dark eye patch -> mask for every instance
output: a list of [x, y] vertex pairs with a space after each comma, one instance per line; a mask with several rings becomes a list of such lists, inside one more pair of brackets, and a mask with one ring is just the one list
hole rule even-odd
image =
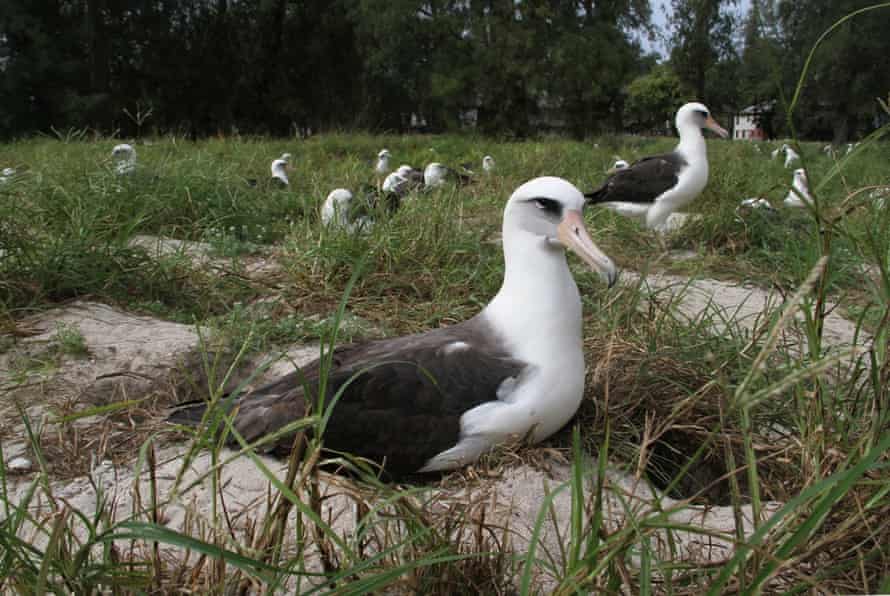
[[696, 114], [700, 116], [704, 119], [707, 119], [709, 115], [707, 111], [703, 110], [696, 110]]
[[530, 199], [535, 205], [539, 209], [546, 212], [547, 214], [555, 216], [561, 216], [562, 212], [562, 204], [556, 200], [540, 197], [539, 198]]

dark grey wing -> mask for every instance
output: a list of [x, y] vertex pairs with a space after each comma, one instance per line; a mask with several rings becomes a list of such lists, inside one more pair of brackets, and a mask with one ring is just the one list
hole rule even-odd
[[687, 164], [680, 154], [675, 152], [667, 154], [643, 158], [627, 168], [618, 170], [608, 177], [601, 187], [584, 195], [591, 204], [610, 202], [650, 203], [663, 193], [677, 184], [679, 171]]
[[[395, 476], [416, 472], [432, 457], [454, 446], [460, 436], [460, 418], [464, 412], [485, 402], [497, 400], [497, 390], [506, 379], [518, 377], [525, 364], [510, 357], [481, 335], [473, 335], [475, 320], [454, 327], [417, 335], [340, 348], [335, 353], [326, 391], [326, 403], [342, 388], [342, 393], [335, 405], [325, 431], [324, 444], [327, 449], [349, 453], [384, 464], [388, 474]], [[300, 373], [295, 372], [241, 399], [234, 426], [250, 441], [282, 427], [307, 413]], [[318, 395], [318, 364], [314, 363], [302, 371], [312, 400]], [[292, 439], [284, 438], [275, 445], [276, 450], [289, 451]]]

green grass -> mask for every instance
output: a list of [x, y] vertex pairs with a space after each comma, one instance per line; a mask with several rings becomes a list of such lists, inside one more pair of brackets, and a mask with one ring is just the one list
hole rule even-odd
[[[197, 590], [221, 593], [256, 580], [271, 587], [351, 593], [379, 590], [449, 593], [535, 592], [534, 576], [542, 571], [553, 579], [556, 593], [783, 591], [875, 592], [888, 589], [888, 475], [890, 367], [886, 348], [890, 298], [890, 212], [851, 195], [857, 188], [889, 183], [890, 143], [865, 144], [832, 175], [835, 164], [816, 144], [804, 144], [802, 154], [820, 203], [820, 226], [812, 213], [780, 209], [792, 172], [749, 143], [709, 141], [711, 175], [708, 188], [688, 209], [702, 216], [671, 239], [672, 248], [693, 249], [697, 259], [676, 263], [659, 259], [655, 236], [605, 210], [590, 209], [587, 218], [593, 237], [622, 267], [742, 281], [786, 292], [788, 313], [803, 312], [806, 339], [803, 354], [790, 354], [768, 330], [791, 324], [775, 316], [756, 337], [731, 322], [715, 334], [718, 313], [709, 310], [686, 322], [666, 305], [667, 294], [646, 297], [634, 286], [609, 289], [573, 261], [584, 304], [589, 384], [576, 425], [548, 441], [548, 447], [565, 449], [573, 464], [571, 481], [551, 488], [572, 494], [572, 514], [561, 563], [549, 560], [540, 547], [517, 553], [503, 552], [504, 530], [482, 529], [469, 510], [437, 511], [427, 486], [387, 486], [358, 469], [355, 500], [366, 512], [359, 531], [378, 546], [368, 551], [359, 537], [338, 535], [323, 517], [317, 491], [321, 444], [310, 434], [294, 449], [285, 479], [268, 472], [274, 498], [268, 514], [256, 513], [249, 538], [225, 531], [225, 504], [214, 496], [216, 527], [191, 526], [179, 534], [157, 523], [170, 494], [142, 494], [144, 509], [121, 515], [108, 506], [79, 513], [56, 499], [51, 516], [37, 516], [27, 507], [53, 495], [53, 462], [47, 461], [29, 489], [13, 500], [1, 465], [0, 589], [22, 593]], [[105, 161], [115, 140], [25, 140], [0, 147], [0, 166], [16, 166], [21, 174], [0, 191], [0, 324], [11, 330], [26, 315], [79, 297], [210, 329], [209, 343], [231, 346], [230, 359], [206, 358], [209, 397], [218, 402], [236, 362], [302, 341], [331, 341], [334, 326], [338, 341], [414, 332], [467, 319], [489, 300], [501, 283], [502, 255], [496, 242], [504, 203], [512, 190], [530, 177], [557, 174], [588, 190], [599, 183], [616, 155], [629, 160], [671, 148], [675, 140], [612, 136], [583, 143], [554, 139], [507, 143], [478, 137], [333, 134], [297, 141], [231, 138], [193, 142], [165, 137], [138, 146], [140, 172], [120, 180]], [[604, 481], [606, 461], [645, 473], [672, 494], [737, 507], [777, 499], [785, 506], [763, 520], [727, 564], [688, 569], [653, 547], [665, 531], [681, 531], [663, 511], [634, 515], [618, 529], [605, 530], [603, 501], [616, 490]], [[354, 236], [320, 227], [318, 209], [330, 189], [373, 183], [372, 158], [386, 146], [397, 164], [480, 162], [485, 153], [497, 159], [498, 172], [464, 189], [449, 186], [408, 202], [392, 218], [381, 218], [369, 235]], [[856, 355], [860, 364], [836, 378], [824, 372], [841, 357], [821, 344], [820, 318], [834, 300], [877, 336]], [[181, 254], [156, 258], [128, 242], [143, 233], [209, 243], [213, 263], [194, 263]], [[245, 178], [266, 179], [270, 160], [287, 150], [294, 155], [290, 189], [250, 188]], [[191, 438], [183, 467], [205, 447], [221, 469], [228, 458], [210, 429], [223, 415], [212, 410], [206, 426]], [[738, 217], [736, 205], [749, 196], [767, 196], [780, 210], [777, 216]], [[84, 340], [68, 327], [58, 332], [56, 350], [68, 356], [84, 356]], [[151, 435], [136, 460], [142, 470], [155, 470], [154, 450], [170, 438]], [[311, 542], [323, 545], [323, 576], [316, 577], [302, 566]], [[101, 412], [83, 410], [77, 415], [132, 416], [131, 404], [121, 403]], [[249, 275], [251, 265], [266, 258], [281, 269], [259, 277]], [[324, 424], [320, 414], [292, 426], [296, 431]], [[38, 427], [29, 442], [40, 460], [43, 436]], [[155, 543], [178, 548], [179, 558], [159, 555]], [[536, 518], [539, 531], [550, 522], [546, 506]], [[29, 370], [59, 358], [26, 361]], [[809, 277], [809, 291], [790, 299]], [[534, 449], [519, 449], [519, 457], [534, 458]], [[495, 470], [504, 462], [496, 454], [488, 464]]]

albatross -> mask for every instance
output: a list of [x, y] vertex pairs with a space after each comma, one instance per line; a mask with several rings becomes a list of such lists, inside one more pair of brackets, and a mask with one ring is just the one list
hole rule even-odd
[[124, 143], [116, 145], [112, 151], [112, 158], [115, 162], [115, 172], [119, 175], [127, 175], [131, 174], [136, 170], [137, 164], [136, 152], [132, 145]]
[[472, 180], [472, 176], [468, 173], [459, 172], [439, 162], [432, 162], [427, 165], [423, 172], [423, 176], [424, 186], [429, 189], [441, 187], [450, 179], [455, 179], [460, 184], [469, 184]]
[[321, 217], [324, 226], [339, 227], [350, 233], [361, 232], [369, 232], [373, 227], [373, 221], [367, 216], [359, 216], [353, 213], [355, 209], [353, 202], [353, 193], [347, 189], [339, 188], [330, 192], [322, 206]]
[[[350, 453], [380, 463], [391, 477], [412, 473], [443, 471], [473, 462], [495, 445], [517, 437], [539, 442], [565, 425], [578, 409], [584, 392], [585, 365], [582, 347], [582, 306], [578, 289], [567, 264], [566, 251], [573, 251], [611, 286], [617, 278], [614, 264], [592, 241], [583, 223], [584, 196], [574, 185], [560, 178], [540, 177], [516, 188], [505, 207], [502, 227], [505, 270], [501, 288], [481, 313], [461, 323], [419, 334], [336, 347], [325, 387], [327, 404], [341, 390], [325, 427], [324, 444], [328, 450]], [[246, 441], [255, 441], [305, 416], [319, 389], [320, 363], [316, 361], [232, 402], [234, 428]], [[172, 422], [196, 425], [205, 413], [206, 403], [180, 405], [169, 417]], [[280, 437], [263, 448], [280, 454], [289, 452], [293, 437]]]
[[707, 128], [725, 138], [729, 134], [711, 116], [707, 107], [700, 103], [694, 102], [683, 105], [677, 112], [675, 122], [680, 138], [679, 143], [673, 152], [644, 158], [627, 167], [613, 172], [599, 188], [586, 194], [589, 203], [600, 204], [625, 216], [643, 218], [648, 228], [655, 229], [661, 227], [672, 212], [689, 203], [704, 189], [708, 179], [708, 165], [705, 140], [700, 129]]
[[384, 148], [378, 154], [378, 160], [375, 166], [375, 171], [378, 176], [382, 176], [386, 175], [389, 171], [389, 161], [391, 154], [388, 150]]
[[270, 168], [271, 172], [271, 177], [270, 182], [282, 188], [289, 186], [289, 180], [287, 174], [286, 168], [288, 161], [282, 158], [279, 158], [272, 161]]
[[403, 164], [385, 178], [381, 187], [384, 194], [391, 193], [400, 198], [409, 192], [420, 187], [423, 182], [423, 173], [409, 165]]
[[809, 191], [806, 171], [802, 168], [794, 169], [793, 177], [792, 188], [785, 197], [784, 204], [789, 207], [798, 208], [803, 208], [808, 205], [812, 205], [813, 201], [812, 197]]

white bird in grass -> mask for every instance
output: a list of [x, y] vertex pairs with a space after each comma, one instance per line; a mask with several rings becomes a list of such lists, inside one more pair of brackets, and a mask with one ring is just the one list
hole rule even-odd
[[707, 184], [709, 170], [706, 145], [701, 128], [708, 128], [724, 138], [729, 135], [711, 116], [707, 107], [700, 103], [686, 103], [677, 112], [675, 122], [680, 138], [676, 149], [669, 153], [643, 158], [630, 166], [613, 172], [598, 189], [584, 194], [589, 203], [600, 204], [624, 216], [642, 218], [649, 229], [660, 229], [673, 212], [689, 203], [699, 195]]
[[769, 201], [761, 197], [753, 197], [745, 199], [740, 203], [739, 207], [743, 209], [764, 209], [773, 211], [774, 209]]
[[785, 158], [784, 167], [787, 168], [791, 167], [792, 164], [800, 159], [799, 155], [794, 149], [787, 145], [785, 145]]
[[792, 188], [784, 199], [784, 203], [787, 207], [798, 208], [805, 208], [808, 204], [812, 206], [813, 200], [808, 188], [808, 183], [806, 173], [803, 168], [794, 169]]
[[16, 169], [9, 167], [2, 169], [2, 174], [0, 174], [0, 184], [5, 184], [11, 180], [16, 174]]
[[389, 162], [391, 155], [389, 151], [384, 148], [378, 154], [378, 160], [375, 167], [375, 171], [378, 176], [383, 176], [387, 174], [390, 170]]
[[444, 185], [446, 176], [448, 171], [447, 167], [440, 163], [436, 162], [432, 162], [425, 167], [423, 174], [424, 185], [428, 188], [435, 188]]
[[[379, 462], [390, 476], [447, 470], [471, 463], [500, 443], [525, 438], [538, 443], [563, 427], [575, 414], [583, 400], [585, 381], [582, 302], [565, 254], [570, 250], [612, 286], [618, 277], [613, 262], [597, 248], [584, 227], [582, 192], [563, 179], [544, 177], [523, 184], [511, 195], [503, 214], [504, 279], [501, 288], [479, 314], [463, 322], [417, 334], [341, 346], [334, 350], [329, 368], [316, 361], [246, 395], [223, 401], [234, 413], [232, 425], [249, 444], [278, 431], [307, 415], [307, 406], [320, 390], [319, 376], [326, 375], [324, 402], [331, 405], [324, 428], [324, 447]], [[170, 422], [194, 425], [205, 419], [206, 401], [181, 404], [169, 417]], [[292, 431], [263, 444], [263, 450], [289, 454], [295, 437]]]
[[483, 157], [482, 163], [483, 171], [490, 173], [495, 170], [495, 160], [491, 155], [487, 155]]
[[286, 170], [287, 162], [285, 159], [280, 158], [273, 161], [270, 167], [271, 173], [271, 182], [281, 187], [285, 187], [289, 186], [289, 181]]
[[350, 233], [361, 232], [369, 232], [373, 227], [373, 222], [367, 215], [352, 219], [353, 201], [354, 197], [352, 192], [343, 188], [339, 188], [330, 192], [322, 206], [321, 217], [323, 225], [328, 226], [338, 227]]
[[614, 161], [610, 171], [613, 171], [628, 168], [630, 164], [626, 160], [618, 158]]
[[465, 169], [464, 173], [458, 172], [447, 166], [441, 163], [436, 162], [432, 162], [425, 167], [423, 175], [424, 186], [429, 189], [441, 187], [450, 179], [462, 184], [467, 184], [471, 183], [473, 179], [470, 171]]
[[383, 193], [392, 193], [400, 197], [421, 185], [423, 181], [423, 174], [418, 170], [408, 165], [401, 165], [397, 170], [389, 174], [384, 180], [382, 187]]
[[128, 175], [134, 172], [137, 166], [137, 158], [135, 149], [129, 144], [117, 144], [112, 151], [112, 158], [115, 162], [115, 170], [118, 175]]

